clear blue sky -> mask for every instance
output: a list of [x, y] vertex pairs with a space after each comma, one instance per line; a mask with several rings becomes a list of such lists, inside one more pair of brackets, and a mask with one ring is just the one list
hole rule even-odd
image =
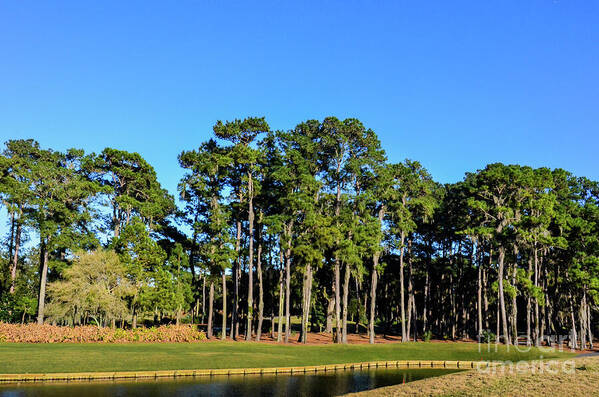
[[141, 153], [155, 167], [164, 186], [174, 193], [181, 173], [175, 156], [183, 150], [195, 148], [211, 135], [211, 126], [217, 120], [264, 114], [274, 129], [288, 129], [303, 120], [328, 116], [356, 117], [378, 133], [391, 161], [400, 161], [407, 157], [421, 161], [441, 183], [461, 180], [465, 171], [475, 171], [491, 161], [563, 168], [599, 180], [597, 153], [599, 145], [599, 1], [552, 0], [520, 1], [387, 1], [285, 1], [262, 2], [193, 1], [46, 2], [10, 1], [0, 2], [0, 139], [35, 138], [46, 148], [80, 147], [93, 152], [109, 146]]

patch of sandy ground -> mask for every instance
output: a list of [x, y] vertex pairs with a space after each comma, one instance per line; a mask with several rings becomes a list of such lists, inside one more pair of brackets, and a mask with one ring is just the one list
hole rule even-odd
[[512, 370], [506, 369], [488, 373], [473, 370], [396, 385], [348, 395], [354, 397], [429, 396], [548, 396], [556, 397], [561, 396], [575, 397], [581, 396], [599, 396], [599, 355], [595, 355], [554, 362], [552, 366], [542, 368], [538, 362], [526, 367]]

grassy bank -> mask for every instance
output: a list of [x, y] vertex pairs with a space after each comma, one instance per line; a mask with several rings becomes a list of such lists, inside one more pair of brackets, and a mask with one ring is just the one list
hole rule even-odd
[[[517, 396], [543, 397], [548, 395], [576, 397], [599, 395], [599, 357], [572, 359], [574, 366], [565, 366], [569, 372], [565, 372], [561, 366], [552, 366], [554, 372], [540, 371], [538, 366], [516, 371], [481, 373], [475, 370], [446, 375], [417, 381], [401, 385], [396, 385], [348, 395], [346, 397], [379, 397], [412, 396]], [[569, 371], [573, 367], [575, 371]]]
[[26, 344], [0, 343], [0, 373], [49, 373], [72, 372], [168, 370], [189, 369], [246, 368], [259, 368], [334, 364], [383, 360], [513, 360], [531, 360], [542, 356], [546, 358], [564, 356], [564, 354], [543, 352], [533, 348], [528, 353], [520, 353], [512, 347], [499, 346], [498, 352], [479, 351], [476, 343], [394, 343], [375, 345], [311, 345], [307, 346], [225, 342], [203, 343], [101, 344]]

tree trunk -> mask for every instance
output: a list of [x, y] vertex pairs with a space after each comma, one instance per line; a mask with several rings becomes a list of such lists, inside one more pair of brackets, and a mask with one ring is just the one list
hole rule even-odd
[[137, 319], [138, 315], [137, 310], [137, 305], [135, 305], [133, 306], [132, 321], [132, 329], [136, 329], [137, 327]]
[[307, 342], [307, 333], [308, 319], [310, 308], [312, 275], [311, 274], [311, 265], [307, 263], [305, 272], [304, 279], [302, 295], [303, 299], [302, 306], [302, 316], [301, 325], [300, 342], [304, 344]]
[[[412, 298], [408, 292], [407, 310], [406, 331], [406, 341], [410, 341], [411, 337], [412, 325], [412, 305], [413, 303]], [[409, 276], [408, 279], [409, 280]], [[409, 281], [408, 282], [409, 285]]]
[[343, 315], [342, 334], [342, 343], [347, 345], [347, 325], [348, 303], [349, 292], [350, 270], [349, 265], [345, 263], [345, 275], [343, 289], [343, 310], [342, 317]]
[[113, 216], [112, 221], [113, 219], [114, 233], [114, 239], [118, 238], [120, 234], [120, 224], [121, 220], [119, 214], [118, 204], [116, 202], [116, 196], [114, 201], [113, 199]]
[[586, 315], [587, 312], [586, 307], [586, 291], [583, 290], [583, 296], [581, 302], [579, 313], [580, 325], [580, 346], [582, 350], [586, 349], [587, 344], [586, 337], [587, 332]]
[[247, 316], [246, 337], [247, 342], [252, 339], [253, 302], [253, 251], [254, 221], [253, 198], [253, 182], [251, 170], [248, 174], [248, 227], [249, 241], [248, 278]]
[[404, 285], [404, 250], [405, 234], [402, 230], [401, 235], [400, 262], [400, 302], [401, 318], [401, 322], [402, 342], [406, 342], [406, 335], [407, 337], [406, 329], [406, 325], [405, 308]]
[[507, 344], [511, 344], [508, 328], [505, 301], [504, 288], [503, 284], [504, 274], [504, 267], [505, 251], [504, 247], [500, 246], [499, 248], [498, 265], [498, 292], [500, 303], [500, 310], [502, 326], [504, 341]]
[[417, 313], [416, 309], [415, 298], [412, 296], [408, 298], [408, 318], [407, 327], [408, 341], [411, 337], [415, 342], [417, 338], [416, 329], [416, 325]]
[[[234, 263], [232, 271], [234, 287], [234, 296], [232, 308], [231, 325], [230, 333], [231, 339], [236, 340], [238, 327], [239, 291], [241, 265], [240, 249], [241, 243], [241, 227], [242, 229], [241, 221], [237, 221], [236, 229], [236, 240], [235, 249], [237, 257]], [[240, 204], [242, 202], [242, 198], [240, 194], [239, 200]]]
[[[535, 346], [540, 346], [540, 342], [541, 334], [540, 336], [539, 311], [539, 307], [538, 300], [535, 296], [534, 303], [534, 316], [535, 320], [534, 331], [534, 335], [533, 337]], [[538, 282], [539, 268], [537, 251], [536, 242], [535, 241], [534, 250], [534, 286], [538, 288]]]
[[[481, 337], [483, 333], [483, 325], [482, 302], [482, 259], [479, 252], [478, 270], [477, 283], [477, 324], [478, 340], [481, 341]], [[476, 244], [475, 247], [476, 250]], [[474, 259], [474, 254], [473, 257]]]
[[591, 309], [591, 305], [587, 305], [587, 330], [590, 348], [592, 351], [593, 347], [593, 341], [592, 326]]
[[21, 214], [16, 221], [16, 230], [14, 240], [12, 256], [11, 260], [10, 273], [11, 280], [10, 285], [10, 291], [9, 289], [10, 294], [14, 294], [15, 292], [16, 277], [17, 271], [19, 250], [20, 246], [22, 224], [21, 223]]
[[543, 322], [541, 330], [541, 335], [545, 335], [545, 333], [551, 334], [555, 333], [555, 326], [553, 322], [553, 306], [551, 302], [549, 291], [549, 276], [547, 266], [543, 266], [543, 291], [545, 294], [545, 303], [543, 306]]
[[[379, 246], [373, 255], [373, 265], [371, 277], [370, 305], [369, 328], [369, 343], [374, 345], [375, 337], [375, 329], [376, 299], [377, 295], [378, 273], [378, 268], [381, 251]], [[385, 215], [386, 207], [385, 205], [381, 205], [378, 212], [379, 227], [383, 228], [383, 220]], [[380, 240], [378, 243], [380, 245]]]
[[48, 252], [46, 242], [43, 238], [40, 238], [40, 284], [38, 304], [37, 324], [42, 325], [44, 322], [45, 294], [46, 290], [47, 275], [48, 269]]
[[[283, 266], [284, 260], [283, 262], [283, 257], [281, 254], [281, 268], [279, 272], [279, 306], [278, 319], [277, 338], [277, 342], [281, 342], [283, 339], [283, 325], [284, 307], [283, 307], [285, 299], [284, 298], [284, 281], [283, 272], [284, 274]], [[283, 252], [281, 247], [281, 253]]]
[[[496, 317], [496, 343], [499, 343], [501, 340], [501, 323], [500, 310], [500, 306], [501, 305], [497, 304]], [[497, 297], [497, 301], [498, 303], [500, 299], [499, 295], [499, 292], [498, 290]]]
[[223, 268], [222, 275], [222, 327], [221, 338], [222, 340], [226, 340], [227, 334], [226, 328], [227, 320], [227, 298], [226, 275], [224, 270]]
[[356, 313], [355, 330], [355, 334], [359, 334], [360, 314], [360, 309], [361, 305], [360, 298], [360, 284], [357, 278], [354, 278], [356, 290], [356, 302], [357, 300], [356, 308]]
[[[341, 300], [340, 291], [340, 261], [337, 253], [335, 256], [334, 271], [334, 282], [333, 289], [335, 297], [335, 324], [336, 326], [334, 339], [336, 343], [341, 343], [341, 305], [340, 298]], [[338, 182], [336, 190], [335, 215], [337, 224], [340, 216], [341, 194], [341, 186]], [[341, 162], [337, 160], [337, 175], [340, 172]], [[340, 241], [336, 240], [336, 245], [339, 246]]]
[[[412, 241], [410, 238], [408, 241], [408, 253], [407, 257], [408, 267], [408, 304], [407, 313], [406, 336], [406, 340], [409, 341], [411, 337], [410, 335], [412, 331], [412, 321], [416, 322], [415, 313], [415, 307], [413, 285], [412, 276], [412, 260], [411, 251]], [[413, 332], [414, 341], [416, 340], [416, 336]]]
[[[465, 287], [464, 272], [465, 274], [464, 265], [464, 259], [462, 255], [460, 255], [459, 262], [459, 270], [458, 275], [457, 290], [459, 291], [460, 301], [460, 318], [461, 320], [460, 329], [463, 340], [464, 339], [469, 337], [467, 330], [468, 314], [467, 308], [465, 300]], [[458, 248], [458, 253], [461, 253], [461, 243], [459, 243]], [[473, 261], [473, 255], [471, 252], [471, 261]]]
[[[547, 324], [547, 317], [548, 313], [547, 312], [548, 300], [547, 296], [545, 296], [544, 303], [542, 306], [542, 312], [540, 316], [541, 322], [540, 324], [539, 339], [543, 339], [544, 337], [545, 332]], [[542, 288], [545, 295], [547, 293], [546, 282], [545, 278], [544, 280], [543, 278], [541, 285], [542, 283]], [[541, 345], [542, 341], [542, 340], [538, 341]]]
[[[530, 294], [528, 294], [527, 297], [526, 321], [527, 325], [527, 335], [526, 337], [527, 341], [527, 345], [531, 345], [532, 333], [532, 300]], [[529, 257], [528, 262], [528, 276], [529, 280], [532, 276], [533, 271], [532, 262], [532, 258]]]
[[273, 300], [273, 305], [271, 306], [270, 325], [270, 336], [272, 340], [275, 340], [275, 321], [274, 306], [274, 302]]
[[210, 339], [213, 337], [213, 317], [214, 287], [214, 282], [211, 278], [210, 282], [209, 293], [208, 320], [207, 329], [207, 338]]
[[340, 276], [340, 264], [338, 259], [336, 257], [334, 268], [334, 284], [333, 288], [335, 297], [335, 336], [334, 338], [336, 343], [341, 343], [341, 311]]
[[288, 343], [291, 332], [290, 311], [290, 278], [291, 246], [291, 235], [293, 226], [293, 222], [290, 222], [288, 229], [288, 245], [285, 251], [285, 285], [285, 315], [286, 319], [285, 324], [285, 343]]
[[376, 304], [376, 300], [377, 284], [378, 280], [377, 270], [379, 259], [379, 253], [373, 255], [373, 268], [371, 276], [370, 306], [369, 327], [369, 343], [374, 345], [375, 341], [375, 322]]
[[[256, 332], [256, 340], [260, 341], [261, 336], [264, 313], [264, 300], [263, 281], [262, 266], [261, 262], [262, 250], [262, 242], [261, 237], [262, 236], [258, 235], [259, 241], [257, 251], [257, 269], [259, 293], [258, 306], [258, 322]], [[272, 328], [272, 321], [271, 326]], [[261, 225], [260, 228], [261, 231]]]
[[[205, 307], [206, 309], [205, 302], [206, 276], [204, 273], [202, 276], [202, 315], [201, 322], [203, 325], [205, 318], [206, 312]], [[199, 309], [198, 312], [197, 314], [199, 314]], [[196, 307], [197, 309], [197, 304]]]
[[512, 321], [511, 319], [512, 327], [513, 342], [516, 346], [518, 343], [518, 338], [517, 315], [518, 310], [517, 305], [517, 291], [516, 287], [517, 271], [517, 263], [515, 259], [512, 270], [512, 286], [514, 289], [514, 293], [512, 297]]
[[[456, 339], [456, 330], [457, 312], [456, 307], [455, 290], [453, 274], [450, 272], [449, 279], [449, 288], [450, 308], [451, 306], [450, 315], [450, 329], [451, 339], [454, 340]], [[451, 264], [451, 258], [450, 261]]]
[[[196, 258], [195, 254], [198, 249], [198, 232], [194, 226], [194, 232], [193, 232], [191, 245], [189, 257], [189, 266], [192, 277], [192, 285], [194, 289], [194, 298], [195, 296], [195, 286], [197, 285], [196, 270], [195, 268]], [[199, 215], [197, 210], [194, 219], [194, 223], [198, 222]], [[198, 299], [196, 298], [196, 304]]]
[[12, 258], [15, 232], [16, 225], [15, 227], [16, 220], [15, 222], [15, 211], [11, 211], [11, 210], [7, 208], [8, 213], [10, 216], [10, 229], [9, 233], [8, 250], [8, 254], [9, 262]]
[[333, 322], [335, 315], [335, 310], [334, 287], [334, 282], [333, 280], [332, 287], [331, 296], [328, 296], [327, 299], [328, 303], [327, 304], [327, 311], [326, 324], [325, 333], [332, 334], [333, 332]]
[[553, 285], [553, 294], [547, 294], [548, 302], [548, 318], [550, 326], [552, 333], [557, 333], [558, 327], [556, 327], [556, 323], [559, 327], [561, 324], [560, 311], [559, 298], [562, 293], [559, 288], [560, 287], [559, 278], [561, 273], [559, 261], [554, 263], [554, 269], [553, 276], [554, 280]]
[[311, 296], [313, 280], [313, 271], [311, 267], [310, 266], [309, 273], [308, 287], [307, 302], [306, 323], [305, 337], [305, 341], [307, 341], [307, 331], [308, 333], [307, 327], [308, 319], [310, 314], [311, 306]]
[[578, 345], [577, 344], [577, 336], [576, 325], [574, 309], [573, 299], [571, 294], [569, 291], [568, 296], [570, 311], [571, 328], [570, 347], [573, 349], [577, 349]]
[[[424, 288], [424, 293], [423, 324], [423, 334], [427, 333], [428, 329], [429, 313], [428, 314], [429, 309], [430, 289], [430, 279], [431, 257], [430, 250], [427, 254], [426, 269]], [[429, 250], [431, 248], [429, 242]]]
[[[489, 307], [488, 290], [489, 292], [488, 283], [488, 273], [486, 268], [483, 268], [483, 299], [484, 315], [484, 319], [485, 329], [489, 329]], [[488, 269], [491, 269], [492, 265], [493, 252], [492, 249], [489, 249]]]

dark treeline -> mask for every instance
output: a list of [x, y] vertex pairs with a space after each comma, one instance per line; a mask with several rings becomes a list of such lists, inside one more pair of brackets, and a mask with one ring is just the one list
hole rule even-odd
[[191, 322], [205, 325], [208, 337], [260, 339], [265, 335], [286, 342], [294, 336], [305, 343], [308, 332], [327, 332], [338, 343], [347, 343], [349, 333], [368, 332], [372, 344], [376, 333], [401, 335], [403, 341], [422, 339], [497, 338], [508, 345], [525, 336], [536, 345], [543, 335], [570, 335], [572, 345], [588, 346], [597, 330], [596, 310], [599, 299], [599, 184], [560, 169], [534, 168], [516, 165], [491, 164], [454, 184], [439, 185], [416, 160], [390, 164], [375, 133], [356, 119], [339, 120], [332, 117], [321, 121], [309, 120], [288, 131], [272, 131], [263, 117], [215, 123], [214, 138], [180, 154], [178, 161], [185, 172], [178, 189], [181, 205], [158, 183], [154, 169], [139, 154], [108, 148], [96, 155], [73, 149], [64, 153], [42, 148], [33, 140], [9, 140], [0, 158], [0, 191], [9, 231], [2, 244], [0, 282], [0, 320], [16, 322], [36, 321], [67, 325], [90, 324], [136, 327], [138, 323]]

